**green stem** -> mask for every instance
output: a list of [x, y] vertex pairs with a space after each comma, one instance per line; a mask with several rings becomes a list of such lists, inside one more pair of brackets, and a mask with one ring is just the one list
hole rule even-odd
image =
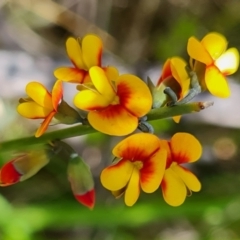
[[[46, 133], [38, 138], [33, 136], [22, 138], [7, 141], [0, 143], [0, 152], [6, 151], [17, 150], [23, 149], [22, 150], [29, 148], [29, 146], [46, 143], [52, 140], [59, 139], [64, 139], [84, 135], [96, 132], [97, 131], [88, 125], [79, 125], [59, 130]], [[167, 118], [180, 115], [187, 114], [200, 111], [212, 105], [212, 102], [192, 102], [187, 104], [170, 107], [164, 107], [156, 109], [152, 109], [147, 115], [147, 120], [150, 121]]]

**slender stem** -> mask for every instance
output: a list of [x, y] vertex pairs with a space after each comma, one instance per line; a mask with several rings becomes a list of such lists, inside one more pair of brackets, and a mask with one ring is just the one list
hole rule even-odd
[[[46, 143], [52, 140], [60, 139], [64, 139], [74, 137], [89, 134], [97, 131], [88, 125], [78, 125], [75, 126], [59, 130], [46, 133], [38, 138], [33, 136], [22, 138], [7, 141], [0, 143], [0, 152], [7, 151], [25, 149], [29, 148], [29, 146]], [[212, 102], [192, 102], [187, 104], [170, 107], [164, 107], [156, 109], [152, 109], [147, 115], [147, 120], [150, 121], [181, 115], [200, 111], [212, 105]]]

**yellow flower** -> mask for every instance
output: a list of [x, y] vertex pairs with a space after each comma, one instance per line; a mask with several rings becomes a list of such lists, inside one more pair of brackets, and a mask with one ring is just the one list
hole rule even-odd
[[143, 116], [150, 111], [152, 104], [152, 97], [150, 91], [145, 83], [137, 77], [133, 75], [127, 74], [119, 76], [114, 82], [110, 81], [104, 71], [99, 67], [95, 66], [90, 69], [89, 73], [95, 88], [85, 90], [80, 92], [75, 96], [74, 101], [75, 106], [83, 110], [89, 111], [88, 116], [88, 120], [92, 127], [99, 131], [111, 135], [122, 136], [133, 132], [138, 127], [138, 118]]
[[201, 184], [195, 175], [185, 167], [181, 166], [181, 164], [189, 163], [197, 161], [200, 157], [202, 152], [202, 148], [200, 143], [195, 137], [190, 134], [186, 133], [176, 133], [169, 142], [165, 140], [160, 140], [161, 147], [167, 150], [167, 161], [166, 168], [163, 179], [161, 185], [163, 196], [166, 202], [170, 205], [175, 206], [179, 206], [184, 202], [188, 192], [189, 191], [199, 192], [201, 188]]
[[165, 149], [161, 148], [159, 139], [154, 135], [146, 133], [139, 133], [130, 136], [117, 144], [113, 150], [113, 155], [120, 159], [120, 160], [103, 170], [100, 177], [102, 183], [105, 188], [113, 192], [114, 195], [118, 197], [124, 193], [124, 199], [127, 206], [131, 206], [135, 204], [140, 194], [140, 188], [147, 193], [152, 193], [158, 189], [164, 173], [166, 162], [167, 153]]
[[101, 66], [102, 52], [103, 45], [101, 40], [98, 36], [89, 34], [85, 36], [81, 39], [76, 39], [72, 37], [68, 38], [66, 42], [66, 48], [68, 56], [74, 66], [72, 67], [61, 67], [55, 70], [54, 74], [56, 78], [65, 81], [73, 83], [80, 83], [78, 84], [89, 82], [90, 80], [88, 70], [93, 66], [98, 66], [103, 68], [106, 73], [111, 80], [115, 80], [118, 75], [118, 71], [115, 68], [110, 66], [108, 67], [103, 67]]
[[225, 37], [221, 34], [212, 32], [206, 35], [200, 42], [194, 37], [190, 37], [188, 41], [187, 50], [190, 57], [191, 57], [190, 62], [191, 66], [196, 72], [199, 78], [203, 89], [207, 88], [210, 92], [212, 94], [219, 97], [229, 97], [230, 93], [230, 90], [227, 82], [225, 76], [230, 75], [236, 72], [238, 68], [239, 64], [239, 54], [237, 49], [233, 48], [227, 49], [227, 41]]
[[54, 85], [52, 92], [53, 93], [49, 93], [47, 89], [40, 83], [36, 82], [31, 82], [27, 84], [26, 88], [26, 92], [29, 97], [25, 99], [21, 99], [19, 104], [17, 108], [18, 113], [24, 117], [32, 119], [44, 119], [41, 125], [35, 134], [36, 137], [40, 137], [46, 130], [53, 117], [57, 113], [59, 104], [61, 103], [63, 94], [62, 81], [58, 80]]

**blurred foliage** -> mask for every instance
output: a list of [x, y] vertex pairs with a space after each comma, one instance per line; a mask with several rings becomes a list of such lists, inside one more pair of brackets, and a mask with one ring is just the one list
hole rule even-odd
[[[157, 240], [240, 240], [240, 195], [239, 191], [240, 181], [240, 168], [239, 157], [240, 133], [239, 129], [224, 127], [201, 123], [188, 122], [183, 118], [178, 126], [171, 120], [153, 121], [158, 136], [168, 138], [177, 131], [186, 131], [194, 134], [203, 143], [204, 153], [201, 160], [193, 169], [201, 180], [203, 187], [201, 192], [193, 194], [182, 206], [175, 208], [169, 206], [163, 201], [160, 190], [152, 194], [142, 194], [136, 205], [131, 208], [125, 207], [122, 199], [116, 200], [100, 185], [99, 176], [101, 169], [112, 161], [111, 149], [122, 138], [112, 138], [99, 133], [67, 140], [88, 162], [95, 176], [97, 196], [97, 204], [92, 212], [75, 202], [66, 175], [66, 163], [55, 158], [34, 177], [25, 182], [5, 188], [1, 188], [0, 203], [0, 240], [42, 240], [47, 239], [70, 240], [97, 240], [101, 239], [112, 240], [152, 239]], [[199, 39], [209, 31], [218, 31], [225, 34], [231, 45], [240, 49], [240, 33], [239, 29], [240, 19], [240, 2], [236, 0], [201, 0], [197, 1], [183, 0], [152, 1], [140, 0], [60, 0], [56, 1], [40, 0], [2, 0], [0, 4], [0, 50], [24, 51], [37, 60], [39, 56], [47, 56], [58, 63], [66, 60], [64, 44], [69, 35], [82, 36], [88, 32], [93, 32], [101, 36], [108, 51], [118, 56], [128, 66], [133, 67], [134, 71], [143, 73], [151, 65], [158, 65], [173, 55], [181, 55], [187, 58], [186, 47], [188, 37], [195, 35]], [[0, 131], [1, 141], [32, 134], [36, 126], [26, 120], [21, 119], [15, 112], [15, 98], [14, 94], [6, 100], [2, 100], [0, 88]], [[14, 156], [15, 152], [0, 153], [0, 163], [3, 164]], [[240, 109], [234, 101], [235, 111]], [[18, 86], [24, 89], [24, 83]]]

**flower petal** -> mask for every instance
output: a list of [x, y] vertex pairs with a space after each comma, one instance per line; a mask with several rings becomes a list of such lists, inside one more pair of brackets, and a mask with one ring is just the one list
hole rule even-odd
[[106, 67], [101, 68], [104, 70], [107, 77], [110, 81], [116, 81], [119, 75], [119, 74], [118, 70], [114, 67], [113, 66], [110, 66]]
[[161, 186], [164, 199], [169, 205], [174, 206], [178, 206], [182, 204], [185, 200], [187, 193], [187, 189], [184, 183], [180, 177], [170, 168], [168, 168], [165, 172]]
[[149, 112], [152, 106], [152, 96], [150, 91], [147, 85], [139, 78], [133, 75], [128, 74], [124, 74], [119, 77], [116, 81], [117, 93], [120, 99], [120, 104], [124, 106], [130, 112], [134, 115], [138, 117], [142, 117], [143, 116]]
[[93, 189], [83, 194], [74, 194], [74, 195], [78, 202], [79, 202], [85, 206], [91, 209], [93, 209], [93, 208], [95, 204], [95, 190]]
[[58, 68], [54, 71], [54, 75], [57, 79], [61, 79], [60, 80], [72, 83], [83, 83], [84, 79], [84, 78], [87, 74], [88, 73], [84, 70], [76, 68], [64, 67], [60, 67], [62, 68]]
[[172, 138], [170, 142], [170, 146], [172, 153], [172, 161], [174, 161], [178, 163], [178, 164], [192, 162], [197, 161], [200, 157], [202, 153], [202, 148], [200, 142], [192, 135], [188, 133], [176, 133]]
[[[160, 143], [158, 137], [152, 134], [148, 133], [138, 133], [130, 136], [126, 138], [117, 144], [112, 151], [113, 155], [120, 158], [128, 159], [133, 161], [137, 161], [146, 159], [151, 157], [154, 153], [158, 151], [160, 147]], [[147, 148], [146, 146], [146, 142], [148, 146]]]
[[173, 164], [171, 167], [171, 168], [183, 181], [187, 187], [189, 189], [195, 192], [196, 192], [200, 191], [201, 187], [201, 184], [197, 178], [192, 172], [187, 169], [183, 167], [178, 165], [179, 164]]
[[133, 165], [130, 161], [126, 160], [120, 160], [117, 164], [109, 166], [103, 170], [100, 176], [100, 179], [103, 186], [107, 189], [112, 191], [116, 191], [121, 189], [127, 185], [132, 174], [134, 166]]
[[45, 108], [47, 108], [53, 110], [52, 102], [52, 98], [50, 93], [47, 90], [41, 83], [35, 82], [31, 82], [27, 84], [26, 88], [26, 92], [31, 99], [41, 106]]
[[207, 67], [205, 73], [205, 82], [208, 89], [211, 94], [218, 97], [226, 98], [230, 96], [230, 90], [226, 79], [222, 73], [221, 73], [217, 67], [213, 66], [209, 67]]
[[110, 81], [107, 77], [103, 69], [99, 67], [95, 66], [89, 70], [89, 72], [90, 76], [93, 83], [98, 92], [104, 96], [110, 103], [116, 95], [116, 94]]
[[44, 118], [49, 115], [52, 110], [50, 109], [45, 108], [32, 101], [31, 102], [27, 102], [21, 103], [17, 106], [17, 110], [19, 114], [26, 118], [35, 119], [40, 118]]
[[77, 39], [71, 37], [67, 39], [66, 44], [67, 53], [71, 61], [76, 68], [84, 70], [88, 70], [86, 65], [84, 64], [82, 56], [82, 50], [80, 45]]
[[153, 155], [148, 159], [146, 159], [143, 163], [143, 167], [140, 171], [140, 182], [142, 190], [147, 193], [151, 193], [157, 190], [159, 187], [161, 183], [164, 173], [166, 165], [167, 153], [168, 152], [164, 149], [160, 149]]
[[56, 113], [56, 111], [55, 113], [54, 111], [50, 113], [45, 119], [42, 123], [41, 125], [36, 132], [35, 135], [36, 138], [40, 137], [46, 130], [48, 127], [52, 119]]
[[138, 118], [129, 113], [127, 110], [120, 105], [111, 105], [106, 108], [100, 111], [92, 111], [88, 113], [88, 120], [91, 126], [97, 130], [103, 133], [110, 135], [119, 136], [123, 136], [132, 133], [137, 128], [138, 124]]
[[230, 48], [218, 58], [215, 62], [215, 66], [217, 66], [224, 76], [225, 75], [230, 75], [236, 72], [238, 68], [239, 64], [239, 53], [237, 49], [235, 48]]
[[171, 58], [167, 59], [163, 66], [161, 76], [158, 81], [156, 86], [158, 86], [167, 78], [172, 76], [172, 74], [170, 64], [170, 59]]
[[132, 173], [132, 174], [126, 189], [124, 198], [126, 206], [131, 206], [135, 204], [138, 199], [140, 194], [140, 190], [139, 181], [140, 175], [138, 169], [134, 167]]
[[82, 49], [83, 59], [86, 67], [89, 69], [94, 66], [101, 66], [102, 48], [103, 48], [101, 39], [98, 37], [94, 35], [86, 35], [82, 40], [81, 45], [82, 43]]
[[211, 58], [215, 60], [223, 54], [226, 50], [227, 46], [227, 42], [226, 38], [222, 35], [218, 33], [213, 32], [208, 34], [203, 38], [201, 42], [202, 44], [208, 52], [210, 54]]
[[54, 85], [53, 87], [52, 94], [52, 104], [55, 111], [57, 111], [58, 107], [59, 104], [61, 103], [63, 95], [63, 89], [62, 82], [61, 80], [57, 80]]
[[194, 37], [190, 37], [188, 41], [187, 47], [187, 51], [190, 57], [194, 59], [207, 65], [210, 65], [213, 61], [210, 55], [201, 43]]

